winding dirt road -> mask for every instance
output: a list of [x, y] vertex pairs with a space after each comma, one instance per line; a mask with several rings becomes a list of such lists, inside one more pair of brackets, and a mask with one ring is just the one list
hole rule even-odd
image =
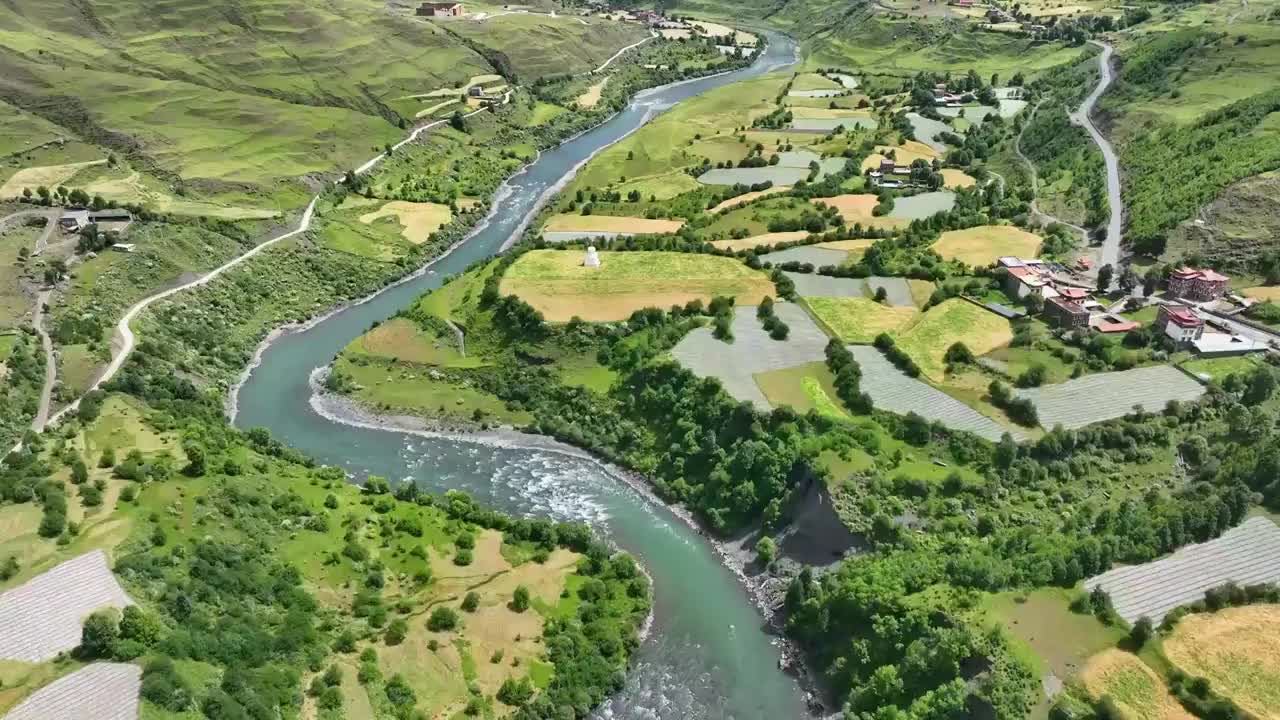
[[1090, 41], [1102, 49], [1099, 59], [1100, 82], [1083, 102], [1078, 110], [1070, 115], [1071, 123], [1085, 128], [1104, 156], [1110, 214], [1099, 265], [1117, 265], [1121, 257], [1121, 246], [1123, 207], [1118, 159], [1110, 143], [1093, 122], [1091, 115], [1096, 103], [1115, 80], [1110, 61], [1114, 51], [1112, 45], [1096, 40]]

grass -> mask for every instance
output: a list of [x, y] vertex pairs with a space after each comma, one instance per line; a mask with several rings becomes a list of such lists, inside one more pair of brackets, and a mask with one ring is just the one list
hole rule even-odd
[[21, 196], [24, 189], [30, 189], [34, 192], [40, 186], [54, 188], [68, 181], [84, 168], [106, 163], [106, 158], [89, 161], [47, 166], [26, 167], [11, 175], [0, 188], [0, 198], [13, 198]]
[[408, 318], [392, 318], [350, 343], [344, 353], [387, 359], [396, 362], [453, 368], [479, 367], [485, 364], [481, 358], [465, 357], [459, 353], [453, 337], [438, 336], [423, 329]]
[[984, 267], [993, 263], [1001, 256], [1032, 257], [1037, 255], [1042, 241], [1042, 237], [1011, 225], [984, 225], [965, 229], [944, 232], [932, 246], [933, 250], [946, 259], [956, 260], [974, 267]]
[[39, 116], [22, 110], [7, 103], [0, 102], [0, 158], [26, 152], [66, 135], [59, 127]]
[[1231, 374], [1248, 374], [1262, 365], [1259, 359], [1253, 356], [1241, 356], [1237, 357], [1201, 358], [1188, 360], [1181, 365], [1182, 368], [1196, 375], [1204, 374], [1216, 379], [1220, 380]]
[[1191, 614], [1181, 619], [1173, 632], [1163, 641], [1163, 650], [1171, 663], [1188, 674], [1208, 679], [1215, 691], [1233, 700], [1247, 712], [1258, 717], [1275, 717], [1280, 714], [1280, 605], [1252, 605], [1225, 609], [1216, 612]]
[[777, 294], [773, 284], [763, 273], [751, 270], [735, 259], [704, 255], [664, 252], [600, 252], [601, 267], [582, 268], [580, 251], [539, 250], [525, 253], [507, 271], [500, 285], [502, 294], [518, 296], [539, 310], [549, 321], [562, 322], [577, 316], [590, 321], [623, 320], [636, 310], [648, 307], [666, 308], [698, 298], [708, 303], [713, 296], [733, 296], [739, 305], [756, 305], [763, 297]]
[[975, 179], [961, 170], [953, 168], [944, 168], [939, 172], [943, 176], [944, 186], [949, 189], [954, 189], [966, 187], [972, 187], [977, 184]]
[[787, 191], [791, 189], [789, 186], [776, 186], [764, 190], [748, 192], [721, 202], [711, 209], [708, 213], [713, 214], [753, 201], [758, 198]]
[[12, 225], [0, 234], [0, 329], [13, 328], [19, 326], [21, 318], [31, 311], [34, 300], [24, 292], [21, 282], [26, 267], [18, 262], [18, 253], [21, 248], [31, 249], [40, 230], [36, 228], [24, 226], [19, 222], [11, 221]]
[[344, 357], [337, 362], [337, 368], [351, 377], [358, 387], [351, 393], [356, 399], [380, 409], [415, 414], [428, 414], [448, 421], [471, 422], [478, 416], [514, 425], [525, 425], [533, 419], [527, 412], [509, 410], [501, 400], [473, 387], [444, 379], [436, 380], [431, 378], [424, 369], [398, 364], [392, 361], [353, 362], [352, 358]]
[[840, 419], [849, 419], [849, 414], [839, 405], [833, 383], [834, 378], [824, 362], [818, 361], [787, 368], [760, 373], [753, 376], [758, 387], [772, 406], [777, 407], [787, 405], [802, 414], [813, 410], [825, 416]]
[[915, 320], [919, 313], [915, 308], [887, 306], [868, 298], [852, 297], [807, 297], [802, 300], [825, 331], [847, 343], [871, 343], [877, 335], [887, 332], [892, 334], [902, 330]]
[[1096, 699], [1110, 696], [1120, 711], [1122, 720], [1193, 720], [1194, 716], [1187, 712], [1170, 693], [1160, 676], [1135, 655], [1115, 648], [1100, 652], [1089, 659], [1079, 676], [1079, 680], [1089, 695]]
[[61, 382], [71, 392], [78, 396], [88, 390], [97, 372], [100, 361], [96, 354], [88, 345], [82, 344], [63, 346], [60, 351], [60, 357], [61, 365], [59, 369]]
[[394, 218], [400, 229], [400, 234], [407, 240], [416, 245], [426, 242], [432, 233], [452, 221], [452, 214], [449, 206], [432, 203], [419, 203], [400, 201], [393, 201], [385, 204], [377, 210], [360, 216], [359, 221], [368, 225], [385, 218]]
[[1007, 592], [987, 596], [981, 604], [981, 615], [987, 624], [1000, 626], [1013, 641], [1020, 654], [1039, 675], [1049, 672], [1064, 680], [1076, 674], [1088, 658], [1118, 643], [1126, 635], [1120, 627], [1104, 625], [1092, 615], [1075, 613], [1069, 609], [1073, 591], [1056, 588], [1044, 588], [1028, 592]]
[[965, 300], [952, 298], [930, 309], [914, 324], [898, 337], [897, 344], [914, 359], [925, 375], [934, 380], [944, 380], [945, 372], [943, 357], [950, 346], [957, 342], [964, 342], [975, 355], [983, 355], [1010, 342], [1013, 335], [1008, 321]]
[[844, 90], [843, 86], [837, 82], [821, 75], [814, 73], [805, 73], [796, 77], [792, 84], [792, 91], [833, 90]]
[[805, 211], [810, 209], [804, 201], [790, 197], [774, 197], [761, 200], [753, 204], [728, 210], [714, 217], [711, 222], [697, 231], [700, 238], [715, 239], [727, 237], [736, 234], [745, 237], [753, 237], [770, 233], [768, 227], [773, 220], [791, 220], [800, 218]]
[[1268, 300], [1280, 302], [1280, 286], [1258, 286], [1244, 289], [1242, 292], [1246, 297], [1264, 300]]
[[746, 238], [726, 240], [713, 240], [710, 244], [716, 248], [735, 251], [750, 249], [765, 246], [770, 246], [780, 243], [802, 240], [810, 234], [806, 231], [789, 231], [787, 232], [767, 233]]

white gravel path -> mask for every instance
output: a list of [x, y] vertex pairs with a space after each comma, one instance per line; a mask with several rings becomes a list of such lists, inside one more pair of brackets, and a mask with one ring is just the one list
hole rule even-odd
[[111, 572], [104, 551], [96, 550], [67, 561], [0, 596], [0, 660], [42, 662], [54, 658], [58, 653], [72, 650], [80, 644], [83, 619], [96, 610], [106, 607], [122, 608], [133, 603]]
[[135, 665], [112, 663], [95, 663], [61, 678], [38, 690], [4, 716], [3, 720], [134, 720], [138, 717], [141, 668]]

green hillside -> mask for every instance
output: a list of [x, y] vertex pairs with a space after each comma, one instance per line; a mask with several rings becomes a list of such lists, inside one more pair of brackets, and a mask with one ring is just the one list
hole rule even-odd
[[[0, 6], [0, 99], [27, 112], [5, 119], [6, 140], [0, 151], [16, 152], [60, 133], [74, 136], [126, 159], [140, 177], [123, 174], [117, 181], [168, 185], [181, 194], [275, 209], [269, 199], [281, 183], [357, 165], [386, 143], [399, 139], [414, 116], [403, 116], [391, 106], [396, 99], [463, 84], [473, 76], [495, 73], [495, 67], [526, 81], [554, 72], [584, 72], [644, 35], [640, 26], [564, 17], [505, 16], [484, 21], [430, 22], [377, 2], [346, 0], [320, 5], [293, 0], [251, 0], [230, 5], [180, 1], [157, 6], [135, 0], [90, 4], [62, 1]], [[41, 158], [40, 165], [59, 165], [57, 158]]]

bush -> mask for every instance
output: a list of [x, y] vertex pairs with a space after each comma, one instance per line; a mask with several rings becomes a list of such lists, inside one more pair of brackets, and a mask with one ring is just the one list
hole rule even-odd
[[462, 602], [461, 609], [467, 612], [475, 612], [478, 608], [480, 598], [477, 592], [472, 591], [467, 593]]
[[403, 642], [407, 634], [408, 628], [407, 622], [402, 618], [395, 618], [388, 626], [384, 636], [384, 640], [387, 645], [392, 646], [398, 645]]
[[526, 611], [529, 607], [530, 603], [530, 593], [527, 587], [523, 585], [518, 585], [513, 594], [513, 598], [510, 606], [513, 611], [521, 613]]
[[432, 612], [428, 620], [427, 626], [430, 631], [435, 632], [444, 632], [453, 630], [457, 628], [460, 620], [458, 614], [450, 608], [443, 606], [438, 606]]

